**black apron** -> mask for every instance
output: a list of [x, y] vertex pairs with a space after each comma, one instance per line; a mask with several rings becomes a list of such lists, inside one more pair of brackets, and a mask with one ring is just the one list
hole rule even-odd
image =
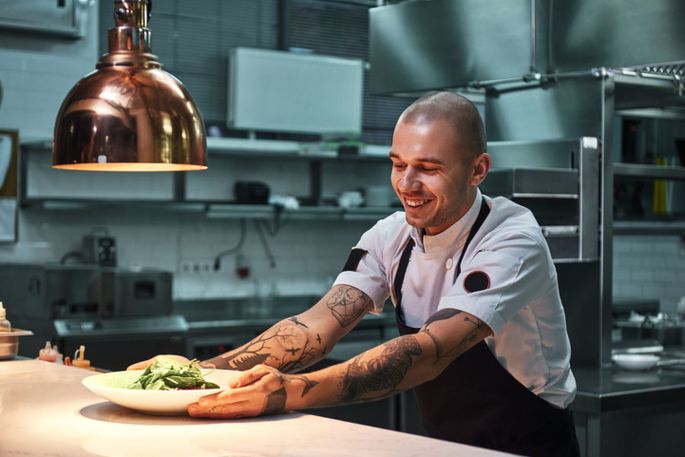
[[[431, 437], [512, 453], [533, 456], [580, 456], [573, 420], [570, 411], [555, 407], [531, 392], [514, 378], [497, 360], [484, 341], [480, 342], [458, 357], [436, 378], [413, 388], [424, 424]], [[414, 244], [411, 237], [402, 254], [394, 283], [394, 289], [397, 302], [395, 310], [397, 324], [401, 335], [417, 333], [419, 329], [406, 326], [401, 305], [401, 288]], [[456, 278], [460, 274], [462, 261], [467, 247], [489, 213], [489, 208], [483, 197], [480, 211], [466, 241], [456, 267]]]

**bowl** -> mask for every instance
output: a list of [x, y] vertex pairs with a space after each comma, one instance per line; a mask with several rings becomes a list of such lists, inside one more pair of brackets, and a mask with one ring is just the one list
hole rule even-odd
[[118, 405], [144, 413], [155, 415], [185, 415], [189, 405], [198, 401], [201, 397], [217, 393], [228, 388], [229, 381], [240, 375], [241, 371], [229, 370], [215, 370], [201, 369], [202, 376], [208, 381], [215, 383], [221, 387], [217, 389], [200, 389], [178, 390], [151, 390], [129, 389], [128, 386], [141, 376], [144, 370], [119, 371], [93, 375], [83, 379], [81, 383], [93, 393]]
[[18, 354], [19, 342], [19, 336], [26, 336], [34, 334], [30, 331], [18, 329], [14, 329], [9, 332], [0, 332], [0, 360], [5, 360], [14, 358]]
[[647, 370], [653, 368], [659, 361], [661, 357], [651, 354], [617, 354], [612, 356], [612, 359], [615, 364], [620, 367], [627, 370]]

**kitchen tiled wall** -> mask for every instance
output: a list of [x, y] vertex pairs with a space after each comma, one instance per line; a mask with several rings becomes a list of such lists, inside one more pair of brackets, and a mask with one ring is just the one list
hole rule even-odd
[[613, 260], [614, 272], [614, 296], [651, 299], [659, 299], [662, 312], [675, 313], [677, 304], [681, 297], [685, 297], [685, 242], [679, 236], [642, 236], [636, 237], [623, 236], [614, 238], [614, 256]]
[[152, 207], [112, 207], [69, 209], [28, 209], [21, 213], [19, 224], [19, 243], [0, 246], [0, 262], [58, 262], [66, 252], [81, 250], [81, 237], [98, 227], [106, 227], [109, 233], [116, 238], [120, 266], [158, 268], [174, 272], [174, 297], [178, 299], [202, 298], [247, 297], [272, 294], [285, 295], [318, 295], [326, 291], [344, 263], [351, 248], [366, 228], [371, 226], [375, 221], [285, 221], [276, 236], [265, 235], [275, 260], [273, 269], [258, 237], [253, 221], [247, 221], [246, 237], [242, 254], [251, 271], [250, 278], [240, 280], [235, 273], [236, 255], [228, 255], [222, 259], [222, 267], [218, 272], [213, 270], [213, 262], [217, 253], [235, 246], [239, 238], [241, 222], [237, 219], [207, 219], [202, 212], [164, 209], [164, 204]]
[[93, 12], [89, 17], [86, 27], [86, 36], [82, 39], [76, 40], [45, 35], [9, 32], [0, 30], [0, 81], [3, 85], [4, 95], [0, 108], [0, 129], [18, 129], [23, 139], [46, 139], [51, 138], [56, 115], [63, 99], [76, 82], [86, 74], [94, 70], [98, 58], [97, 21], [98, 2], [91, 7]]

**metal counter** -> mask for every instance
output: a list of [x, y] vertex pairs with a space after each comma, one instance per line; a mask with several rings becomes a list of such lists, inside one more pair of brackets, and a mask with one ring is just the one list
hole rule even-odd
[[578, 391], [575, 401], [571, 404], [581, 449], [581, 455], [589, 457], [638, 456], [682, 456], [685, 451], [685, 436], [682, 432], [682, 426], [685, 422], [685, 369], [661, 368], [648, 371], [628, 371], [615, 368], [589, 369], [575, 367], [573, 371], [578, 385]]

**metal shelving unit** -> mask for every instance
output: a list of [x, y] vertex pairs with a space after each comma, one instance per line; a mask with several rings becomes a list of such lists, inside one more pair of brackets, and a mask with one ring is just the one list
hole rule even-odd
[[[56, 196], [47, 191], [42, 193], [29, 192], [29, 180], [36, 179], [48, 182], [46, 189], [52, 188], [50, 181], [64, 179], [64, 172], [49, 169], [48, 160], [50, 142], [44, 141], [22, 145], [20, 204], [24, 207], [63, 211], [105, 207], [133, 207], [159, 211], [187, 211], [203, 213], [209, 218], [238, 219], [259, 219], [282, 218], [290, 220], [328, 220], [347, 221], [380, 219], [399, 209], [394, 207], [366, 207], [344, 208], [328, 204], [313, 205], [305, 204], [296, 209], [288, 209], [277, 205], [259, 204], [239, 204], [228, 198], [191, 198], [186, 194], [187, 174], [178, 172], [156, 183], [164, 189], [156, 197], [143, 196], [137, 198], [127, 191], [128, 183], [138, 186], [148, 178], [142, 175], [122, 177], [123, 182], [109, 183], [108, 191], [66, 193]], [[298, 198], [304, 201], [321, 202], [321, 163], [336, 161], [348, 163], [357, 162], [380, 164], [389, 162], [387, 152], [389, 148], [385, 146], [361, 145], [358, 154], [340, 154], [332, 143], [320, 143], [234, 138], [207, 138], [208, 154], [214, 158], [239, 159], [254, 159], [285, 158], [309, 163], [310, 195]], [[45, 154], [38, 163], [29, 159], [29, 154]], [[105, 174], [98, 178], [108, 181], [116, 180], [117, 175]], [[34, 176], [30, 171], [31, 166], [41, 169]], [[115, 191], [120, 188], [126, 191], [119, 195]]]
[[662, 179], [685, 180], [685, 167], [679, 166], [662, 166], [643, 164], [615, 163], [613, 166], [615, 177], [625, 177], [651, 179]]

